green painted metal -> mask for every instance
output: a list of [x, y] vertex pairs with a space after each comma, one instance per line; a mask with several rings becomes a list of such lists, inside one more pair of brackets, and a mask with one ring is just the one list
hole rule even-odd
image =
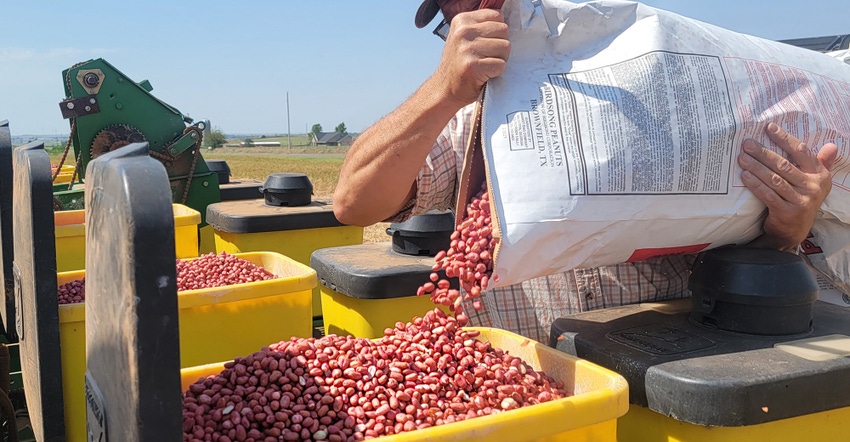
[[84, 208], [84, 189], [80, 188], [80, 189], [65, 190], [57, 191], [55, 185], [53, 194], [54, 200], [54, 210], [80, 210]]
[[[121, 126], [128, 126], [141, 134], [150, 146], [151, 155], [162, 162], [168, 174], [175, 203], [182, 203], [199, 211], [202, 217], [201, 226], [205, 225], [206, 206], [220, 201], [219, 183], [216, 173], [209, 170], [201, 155], [199, 137], [201, 130], [185, 131], [194, 121], [150, 93], [153, 89], [147, 79], [136, 83], [102, 58], [76, 64], [61, 73], [67, 98], [60, 105], [63, 115], [71, 121], [72, 137], [75, 159], [79, 161], [78, 173], [84, 183], [86, 167], [93, 158], [91, 147], [100, 131]], [[62, 191], [54, 186], [54, 195], [59, 204], [81, 208], [76, 201], [75, 190]], [[189, 192], [183, 193], [188, 182]]]

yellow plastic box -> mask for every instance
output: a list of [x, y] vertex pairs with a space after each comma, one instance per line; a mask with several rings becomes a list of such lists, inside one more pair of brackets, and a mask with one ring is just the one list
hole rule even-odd
[[[55, 184], [69, 183], [75, 174], [75, 165], [63, 165], [60, 169], [58, 174], [53, 182]], [[56, 173], [56, 170], [51, 170], [51, 173]], [[78, 180], [79, 178], [78, 174], [77, 176]]]
[[[382, 442], [440, 441], [499, 441], [512, 442], [535, 441], [616, 441], [617, 418], [625, 414], [629, 407], [627, 382], [623, 377], [609, 370], [584, 360], [579, 359], [513, 333], [493, 328], [476, 328], [481, 331], [479, 339], [490, 342], [495, 346], [523, 359], [537, 370], [541, 370], [564, 384], [567, 390], [574, 394], [570, 397], [496, 414], [405, 433], [373, 439]], [[200, 378], [214, 375], [223, 370], [224, 362], [183, 369], [181, 373], [183, 391]]]
[[382, 336], [386, 328], [393, 327], [397, 321], [408, 322], [415, 316], [421, 317], [435, 306], [428, 296], [412, 296], [384, 299], [365, 299], [346, 296], [325, 286], [321, 286], [322, 307], [324, 328], [327, 334], [345, 334], [365, 338], [376, 338]]
[[618, 441], [623, 442], [736, 442], [763, 441], [784, 442], [809, 441], [833, 441], [850, 440], [850, 407], [841, 408], [754, 425], [731, 427], [703, 426], [677, 420], [632, 403], [627, 414], [618, 420]]
[[283, 278], [222, 287], [185, 291], [179, 293], [181, 365], [187, 367], [251, 353], [262, 346], [294, 337], [312, 337], [312, 291], [317, 283], [316, 272], [307, 266], [279, 253], [271, 252], [234, 253], [234, 255], [260, 266]]
[[63, 171], [58, 174], [53, 182], [54, 184], [58, 184], [69, 183], [74, 176], [74, 172], [65, 172]]
[[[384, 335], [384, 330], [399, 321], [408, 323], [415, 316], [422, 316], [435, 307], [429, 296], [416, 296], [417, 288], [428, 281], [435, 261], [433, 257], [406, 255], [393, 251], [391, 241], [320, 249], [312, 254], [310, 264], [317, 272], [322, 300], [321, 309], [326, 334], [349, 335], [362, 338], [378, 338]], [[458, 289], [456, 279], [452, 279], [452, 287]]]
[[[59, 304], [59, 329], [65, 421], [66, 425], [66, 436], [68, 441], [86, 441], [86, 411], [84, 379], [86, 368], [85, 307], [85, 303]], [[57, 273], [57, 282], [58, 286], [77, 280], [83, 279], [85, 275], [85, 270]]]
[[[54, 211], [56, 262], [58, 272], [81, 270], [85, 268], [85, 210]], [[173, 204], [175, 231], [175, 253], [178, 258], [188, 258], [198, 256], [199, 247], [198, 228], [201, 219], [200, 212], [182, 204]]]
[[[314, 270], [287, 257], [272, 252], [234, 254], [262, 267], [281, 278], [229, 286], [178, 292], [180, 335], [181, 366], [190, 367], [249, 354], [270, 343], [289, 339], [294, 336], [307, 337], [312, 335], [311, 293], [316, 284], [316, 275]], [[86, 368], [85, 303], [59, 305], [60, 339], [66, 433], [69, 441], [85, 441], [85, 416], [86, 412], [84, 378]], [[57, 273], [58, 286], [85, 277], [85, 271]]]
[[[212, 204], [207, 209], [207, 223], [212, 226], [216, 251], [232, 253], [260, 251], [271, 251], [280, 253], [309, 266], [311, 252], [323, 248], [363, 243], [363, 227], [343, 225], [334, 217], [332, 206], [329, 201], [314, 200], [310, 205], [291, 207], [266, 205], [264, 199], [228, 201]], [[316, 288], [313, 292], [313, 317], [322, 316], [320, 291]]]

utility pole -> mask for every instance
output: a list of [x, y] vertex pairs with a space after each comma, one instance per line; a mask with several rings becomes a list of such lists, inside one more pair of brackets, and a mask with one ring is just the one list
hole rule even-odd
[[290, 117], [289, 104], [289, 95], [287, 90], [286, 96], [287, 118], [287, 136], [289, 151], [292, 147], [291, 140]]

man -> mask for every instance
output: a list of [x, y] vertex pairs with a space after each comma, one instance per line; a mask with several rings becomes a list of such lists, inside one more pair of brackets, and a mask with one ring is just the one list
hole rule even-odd
[[[455, 9], [446, 12], [446, 4], [442, 5], [445, 18], [450, 25], [441, 61], [435, 71], [410, 98], [363, 133], [352, 146], [343, 164], [334, 197], [334, 213], [345, 224], [366, 226], [385, 220], [399, 220], [434, 209], [454, 208], [465, 145], [471, 130], [474, 105], [484, 84], [502, 73], [510, 52], [509, 31], [501, 12], [493, 9], [480, 9], [457, 13], [457, 6], [472, 9], [455, 1]], [[648, 302], [689, 296], [687, 278], [694, 256], [666, 256], [645, 261], [590, 269], [580, 269], [531, 280], [509, 287], [490, 290], [482, 296], [483, 310], [477, 311], [464, 304], [471, 325], [491, 326], [509, 330], [546, 343], [551, 322], [560, 317], [583, 311], [641, 302]], [[794, 251], [812, 227], [816, 213], [831, 187], [829, 170], [837, 154], [837, 146], [828, 143], [816, 155], [802, 143], [774, 124], [767, 126], [768, 137], [788, 154], [789, 161], [752, 140], [745, 141], [738, 161], [743, 170], [742, 181], [768, 208], [763, 235], [752, 242], [751, 246]], [[432, 18], [434, 0], [426, 0], [417, 16], [417, 26], [422, 27]]]

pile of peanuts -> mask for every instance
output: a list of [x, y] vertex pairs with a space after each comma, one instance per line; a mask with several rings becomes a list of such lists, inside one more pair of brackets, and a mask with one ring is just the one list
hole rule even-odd
[[181, 291], [217, 287], [273, 279], [277, 278], [274, 274], [246, 260], [223, 251], [218, 254], [211, 252], [189, 261], [177, 260], [177, 290]]
[[85, 278], [76, 280], [63, 284], [58, 287], [58, 304], [65, 304], [80, 303], [85, 301]]
[[[177, 290], [181, 291], [217, 287], [266, 280], [274, 279], [278, 277], [265, 269], [237, 256], [223, 252], [216, 254], [212, 252], [190, 261], [176, 259], [177, 273]], [[64, 284], [58, 288], [59, 304], [79, 303], [85, 301], [85, 278]]]
[[[438, 252], [435, 258], [436, 263], [430, 276], [431, 281], [418, 288], [417, 295], [429, 294], [435, 304], [447, 306], [456, 316], [461, 326], [468, 324], [468, 318], [463, 312], [462, 301], [473, 299], [473, 307], [478, 311], [481, 307], [480, 294], [487, 289], [493, 268], [492, 257], [496, 242], [492, 233], [489, 197], [485, 181], [478, 192], [465, 207], [465, 217], [452, 234], [449, 250]], [[462, 298], [459, 290], [451, 289], [448, 279], [439, 279], [438, 270], [444, 270], [447, 278], [457, 277], [465, 293]], [[499, 279], [494, 276], [494, 282]]]
[[458, 321], [438, 308], [409, 323], [398, 323], [378, 341], [330, 334], [321, 338], [294, 338], [265, 347], [261, 351], [227, 363], [218, 375], [200, 379], [183, 394], [184, 441], [333, 441], [355, 441], [405, 432], [501, 412], [569, 396], [562, 385], [518, 358], [477, 339], [478, 331], [461, 329]]

